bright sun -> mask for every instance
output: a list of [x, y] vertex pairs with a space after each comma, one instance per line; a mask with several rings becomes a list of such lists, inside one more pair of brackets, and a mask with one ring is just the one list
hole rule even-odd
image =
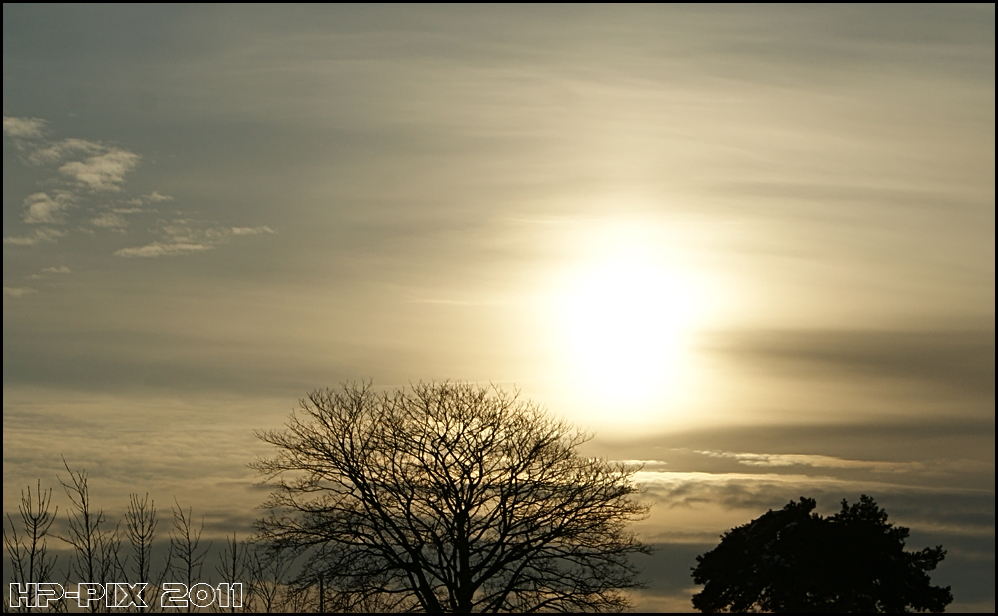
[[702, 294], [693, 278], [671, 267], [652, 251], [632, 245], [601, 253], [596, 260], [573, 268], [561, 292], [557, 316], [571, 389], [599, 407], [601, 416], [608, 411], [624, 412], [618, 419], [629, 422], [646, 420], [645, 415], [674, 399], [685, 377], [689, 338], [696, 319]]

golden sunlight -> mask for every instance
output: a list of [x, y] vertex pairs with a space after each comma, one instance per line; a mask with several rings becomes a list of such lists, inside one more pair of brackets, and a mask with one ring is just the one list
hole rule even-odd
[[564, 278], [554, 314], [564, 357], [565, 387], [593, 405], [601, 419], [614, 412], [614, 421], [643, 423], [653, 411], [656, 415], [684, 394], [690, 382], [689, 345], [692, 331], [700, 320], [705, 297], [704, 284], [693, 275], [674, 266], [647, 232], [622, 232], [619, 228], [588, 261], [571, 268]]

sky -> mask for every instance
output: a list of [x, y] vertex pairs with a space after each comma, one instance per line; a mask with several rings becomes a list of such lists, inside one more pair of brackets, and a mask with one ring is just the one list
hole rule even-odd
[[313, 389], [366, 380], [385, 390], [447, 379], [507, 387], [595, 434], [587, 454], [645, 463], [638, 477], [653, 513], [635, 529], [659, 550], [641, 562], [650, 586], [634, 597], [639, 608], [689, 611], [694, 557], [714, 547], [721, 533], [801, 496], [815, 497], [823, 514], [868, 493], [911, 532], [910, 548], [941, 544], [949, 551], [932, 580], [953, 587], [955, 610], [994, 611], [995, 6], [459, 6], [5, 6], [3, 12], [3, 512], [14, 512], [27, 484], [57, 486], [64, 462], [89, 472], [94, 493], [109, 511], [123, 511], [131, 491], [201, 510], [210, 536], [249, 531], [267, 492], [246, 464], [271, 453], [252, 431], [280, 427], [299, 399]]

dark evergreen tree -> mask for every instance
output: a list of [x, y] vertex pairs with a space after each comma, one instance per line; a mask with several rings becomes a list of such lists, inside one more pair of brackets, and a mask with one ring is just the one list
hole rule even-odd
[[693, 597], [693, 607], [705, 612], [733, 611], [810, 612], [897, 612], [920, 611], [942, 612], [953, 599], [949, 587], [931, 586], [929, 574], [946, 555], [941, 546], [913, 552], [904, 550], [910, 529], [888, 523], [888, 515], [871, 497], [864, 495], [852, 507], [843, 499], [841, 512], [827, 518], [815, 513], [816, 500], [802, 497], [778, 511], [770, 511], [749, 523], [726, 532], [717, 548], [700, 556], [692, 574], [696, 583], [705, 588]]

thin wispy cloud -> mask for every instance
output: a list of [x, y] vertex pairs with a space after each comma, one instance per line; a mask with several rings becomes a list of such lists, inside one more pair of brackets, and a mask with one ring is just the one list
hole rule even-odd
[[45, 267], [47, 268], [42, 269], [42, 273], [47, 274], [69, 274], [73, 271], [67, 266], [63, 265], [64, 266]]
[[[143, 160], [142, 155], [124, 148], [96, 141], [76, 138], [52, 139], [47, 134], [47, 121], [41, 118], [4, 116], [4, 133], [24, 155], [20, 162], [32, 167], [51, 168], [55, 175], [44, 183], [58, 187], [32, 193], [23, 199], [21, 222], [34, 228], [29, 231], [4, 236], [4, 244], [12, 246], [37, 246], [55, 242], [73, 231], [94, 236], [100, 231], [136, 238], [137, 245], [117, 248], [112, 252], [115, 256], [131, 258], [149, 258], [186, 255], [208, 251], [236, 237], [269, 235], [276, 233], [271, 226], [224, 226], [216, 222], [187, 217], [182, 207], [175, 211], [182, 216], [169, 221], [149, 221], [141, 216], [154, 214], [156, 205], [175, 201], [175, 197], [157, 189], [134, 197], [124, 194], [129, 176]], [[142, 220], [152, 223], [144, 227], [134, 223]]]
[[815, 468], [842, 469], [856, 469], [871, 470], [881, 472], [904, 472], [924, 467], [918, 463], [851, 460], [831, 456], [798, 454], [769, 454], [743, 453], [720, 451], [698, 450], [697, 453], [711, 457], [732, 459], [743, 465], [759, 467], [784, 467], [803, 466]]
[[138, 213], [148, 210], [142, 206], [153, 204], [170, 202], [175, 199], [170, 195], [160, 193], [157, 191], [152, 191], [154, 192], [129, 199], [126, 203], [129, 207], [124, 207], [114, 208], [117, 213]]
[[130, 258], [151, 258], [165, 256], [174, 256], [183, 255], [207, 251], [212, 249], [213, 245], [180, 242], [176, 243], [166, 243], [154, 242], [145, 246], [120, 249], [114, 252], [115, 256]]
[[5, 295], [11, 297], [18, 299], [37, 292], [37, 290], [33, 288], [23, 287], [5, 287], [3, 289]]
[[26, 276], [23, 278], [30, 280], [43, 280], [52, 276], [58, 276], [71, 274], [72, 270], [67, 266], [63, 265], [64, 266], [53, 266], [44, 268], [38, 273], [34, 273]]
[[[908, 492], [943, 493], [987, 496], [988, 491], [977, 489], [935, 485], [918, 486], [888, 481], [860, 480], [840, 477], [829, 474], [727, 473], [685, 472], [663, 471], [640, 471], [634, 477], [650, 491], [673, 498], [670, 506], [685, 506], [698, 502], [712, 500], [723, 494], [734, 503], [740, 496], [749, 497], [743, 506], [756, 506], [756, 497], [762, 493], [793, 494], [819, 489], [823, 490], [834, 489], [859, 493], [887, 493]], [[709, 498], [705, 494], [709, 492], [714, 496]]]
[[117, 250], [114, 254], [120, 257], [134, 257], [151, 258], [165, 256], [181, 256], [210, 250], [236, 236], [250, 236], [274, 234], [274, 230], [267, 226], [251, 227], [218, 227], [204, 221], [189, 219], [177, 219], [161, 224], [157, 232], [164, 238], [143, 246], [130, 247]]
[[107, 149], [101, 144], [81, 139], [70, 138], [55, 142], [39, 145], [29, 154], [27, 159], [29, 163], [39, 166], [56, 164], [68, 158], [99, 153]]
[[99, 227], [109, 229], [122, 229], [128, 226], [129, 224], [127, 220], [116, 212], [105, 212], [91, 219], [90, 224], [95, 227]]
[[260, 226], [258, 227], [233, 227], [230, 229], [230, 233], [237, 236], [250, 235], [271, 234], [275, 232], [268, 226]]
[[162, 194], [156, 191], [152, 191], [154, 192], [141, 196], [140, 198], [143, 202], [148, 203], [156, 203], [169, 202], [174, 200], [172, 196], [168, 195]]
[[51, 243], [55, 242], [60, 238], [66, 235], [66, 232], [55, 229], [47, 228], [39, 228], [26, 235], [14, 236], [6, 236], [2, 239], [4, 244], [19, 246], [33, 246], [42, 243]]
[[618, 460], [617, 462], [631, 466], [641, 466], [643, 470], [652, 470], [658, 468], [663, 468], [668, 465], [668, 462], [660, 460], [650, 459], [635, 459], [633, 460]]

